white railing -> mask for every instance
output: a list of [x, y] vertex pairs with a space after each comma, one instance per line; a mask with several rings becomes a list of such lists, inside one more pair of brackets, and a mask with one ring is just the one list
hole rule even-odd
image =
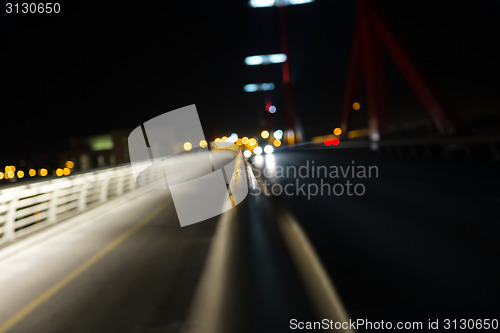
[[131, 169], [130, 165], [126, 165], [102, 170], [84, 173], [56, 179], [8, 188], [0, 191], [0, 244], [13, 241], [23, 235], [59, 222], [115, 197], [119, 196], [136, 188], [136, 184]]

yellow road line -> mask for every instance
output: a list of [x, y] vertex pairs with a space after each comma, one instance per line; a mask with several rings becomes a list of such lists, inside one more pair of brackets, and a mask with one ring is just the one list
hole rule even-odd
[[0, 326], [0, 333], [5, 333], [14, 326], [52, 297], [95, 264], [106, 255], [137, 231], [149, 222], [168, 206], [168, 201], [150, 213], [142, 220], [131, 228], [126, 231], [115, 239], [100, 251], [71, 272], [65, 277], [20, 310], [1, 325]]

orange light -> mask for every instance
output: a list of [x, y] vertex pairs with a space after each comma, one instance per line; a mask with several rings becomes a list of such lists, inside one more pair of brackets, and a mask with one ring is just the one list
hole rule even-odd
[[236, 142], [237, 145], [240, 146], [242, 145], [242, 139], [238, 138]]
[[269, 137], [270, 133], [266, 130], [265, 130], [261, 132], [261, 136], [263, 139], [267, 139]]
[[66, 176], [70, 174], [71, 172], [72, 171], [68, 168], [64, 168], [63, 170], [63, 174]]
[[11, 167], [10, 166], [6, 166], [5, 169], [5, 173], [9, 173], [7, 172], [11, 171]]
[[276, 148], [277, 147], [281, 146], [281, 141], [277, 139], [276, 138], [273, 142], [273, 144]]
[[68, 168], [72, 169], [74, 166], [74, 162], [70, 161], [66, 161], [65, 166]]
[[245, 145], [246, 145], [250, 142], [249, 141], [248, 137], [243, 137], [242, 139], [242, 143]]
[[24, 172], [21, 170], [20, 169], [17, 173], [17, 177], [19, 178], [23, 178], [24, 176]]
[[47, 176], [48, 172], [45, 168], [41, 168], [43, 169], [39, 169], [39, 175], [43, 177]]
[[32, 178], [33, 177], [36, 175], [36, 170], [32, 169], [29, 170], [29, 174]]
[[248, 141], [249, 146], [253, 146], [257, 145], [257, 140], [254, 138], [249, 139], [249, 143]]
[[8, 175], [9, 180], [10, 179], [15, 177], [15, 175], [13, 171], [8, 171], [6, 174], [6, 179]]
[[341, 129], [337, 127], [338, 128], [335, 128], [333, 132], [335, 136], [336, 134], [337, 136], [342, 134], [342, 130]]
[[208, 145], [206, 140], [201, 140], [199, 144], [201, 148], [206, 148], [207, 146]]
[[59, 168], [56, 170], [56, 175], [59, 177], [63, 176], [64, 172], [63, 173], [63, 169]]
[[4, 178], [4, 176], [3, 172], [0, 172], [0, 180]]
[[358, 102], [354, 102], [352, 105], [353, 110], [357, 110], [356, 111], [360, 109], [360, 103]]

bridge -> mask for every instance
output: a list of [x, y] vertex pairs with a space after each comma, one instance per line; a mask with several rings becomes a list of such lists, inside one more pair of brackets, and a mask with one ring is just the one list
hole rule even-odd
[[[496, 99], [488, 95], [478, 108], [465, 111], [455, 108], [462, 100], [454, 81], [444, 95], [389, 18], [399, 7], [386, 1], [358, 0], [349, 7], [338, 3], [344, 14], [352, 9], [352, 44], [337, 46], [350, 51], [340, 63], [344, 69], [339, 106], [331, 105], [330, 91], [320, 85], [332, 81], [332, 71], [312, 74], [315, 64], [298, 76], [304, 59], [318, 60], [299, 46], [310, 45], [332, 27], [325, 21], [334, 15], [331, 3], [310, 0], [254, 0], [235, 6], [231, 16], [217, 9], [138, 4], [132, 11], [142, 23], [177, 32], [175, 23], [158, 23], [157, 13], [175, 19], [178, 14], [199, 29], [176, 49], [231, 45], [240, 56], [235, 67], [229, 47], [208, 59], [172, 54], [172, 49], [148, 48], [143, 62], [132, 71], [164, 71], [165, 59], [175, 59], [168, 71], [180, 71], [168, 79], [182, 85], [189, 69], [198, 108], [193, 127], [183, 128], [173, 121], [166, 126], [160, 120], [186, 100], [174, 98], [178, 90], [164, 89], [175, 102], [163, 104], [153, 99], [161, 80], [148, 87], [152, 90], [144, 97], [138, 88], [131, 93], [125, 86], [140, 80], [113, 82], [103, 93], [93, 79], [80, 87], [83, 97], [95, 89], [104, 94], [117, 95], [100, 104], [123, 103], [107, 118], [96, 111], [78, 125], [77, 116], [85, 112], [75, 111], [69, 127], [55, 126], [52, 150], [15, 151], [18, 133], [7, 140], [0, 138], [0, 332], [182, 332], [183, 333], [290, 332], [290, 331], [374, 332], [397, 331], [499, 330], [500, 297], [500, 114]], [[80, 10], [97, 20], [95, 30], [110, 28], [84, 5], [62, 4], [64, 26], [79, 32], [72, 21]], [[87, 55], [91, 62], [78, 70], [94, 74], [96, 59], [109, 52], [110, 59], [123, 55], [100, 38]], [[260, 28], [247, 32], [245, 42], [235, 42], [229, 23], [251, 22]], [[236, 96], [223, 101], [231, 106], [204, 103], [220, 97], [219, 85]], [[296, 18], [316, 29], [330, 27], [301, 37]], [[268, 26], [276, 28], [277, 49], [268, 48], [275, 38], [259, 36]], [[399, 74], [412, 95], [400, 94], [399, 85], [390, 81]], [[31, 125], [31, 119], [18, 121], [36, 134], [48, 123]], [[162, 144], [170, 140], [173, 154], [161, 154]], [[141, 112], [127, 112], [126, 103], [141, 105]], [[59, 86], [65, 98], [72, 93], [67, 82]], [[48, 108], [53, 106], [41, 98], [25, 97]], [[217, 23], [206, 24], [205, 11], [216, 16]], [[68, 144], [63, 149], [56, 145], [67, 134]], [[217, 174], [219, 183], [200, 182]], [[495, 51], [480, 57], [486, 64]], [[207, 86], [206, 77], [221, 80]], [[259, 78], [259, 83], [247, 83], [247, 78]], [[159, 38], [146, 39], [156, 46]], [[200, 94], [198, 84], [209, 92]], [[141, 52], [126, 50], [140, 58]], [[76, 109], [80, 100], [71, 100]]]

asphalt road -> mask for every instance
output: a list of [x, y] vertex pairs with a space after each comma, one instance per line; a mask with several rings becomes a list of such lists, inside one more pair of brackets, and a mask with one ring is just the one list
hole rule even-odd
[[[267, 167], [266, 177], [270, 187], [274, 186], [276, 204], [286, 205], [297, 217], [316, 249], [336, 287], [352, 319], [362, 318], [374, 321], [422, 321], [426, 323], [428, 319], [497, 318], [500, 311], [500, 244], [499, 239], [500, 223], [500, 199], [498, 166], [470, 161], [423, 160], [395, 158], [357, 150], [313, 149], [309, 150], [291, 150], [262, 158], [253, 158], [253, 164], [263, 170]], [[298, 169], [309, 161], [309, 165], [340, 166], [377, 166], [379, 177], [363, 178], [363, 174], [338, 178], [330, 177], [296, 176], [282, 171]], [[342, 183], [363, 184], [366, 192], [360, 196], [318, 194], [310, 197], [299, 191], [293, 192], [297, 185], [296, 180], [307, 186]], [[288, 195], [280, 192], [289, 183]], [[311, 186], [313, 194], [317, 187]]]
[[[499, 177], [495, 166], [463, 162], [399, 159], [351, 151], [350, 150], [289, 150], [253, 160], [254, 173], [263, 175], [271, 192], [289, 184], [288, 193], [302, 185], [306, 193], [265, 195], [256, 187], [243, 203], [223, 215], [204, 222], [181, 228], [171, 199], [165, 192], [151, 192], [120, 203], [81, 224], [0, 261], [0, 332], [288, 332], [290, 319], [309, 321], [322, 319], [328, 311], [319, 300], [323, 291], [307, 283], [315, 280], [301, 266], [283, 235], [282, 220], [290, 211], [295, 216], [318, 255], [351, 318], [375, 321], [424, 321], [439, 318], [496, 318], [500, 312], [498, 223], [500, 219], [498, 186]], [[363, 185], [364, 195], [311, 195], [315, 185], [346, 183], [343, 175], [339, 178], [282, 174], [286, 166], [298, 168], [308, 164], [318, 166], [377, 166], [378, 177], [360, 178], [361, 174], [347, 176], [351, 183]]]

